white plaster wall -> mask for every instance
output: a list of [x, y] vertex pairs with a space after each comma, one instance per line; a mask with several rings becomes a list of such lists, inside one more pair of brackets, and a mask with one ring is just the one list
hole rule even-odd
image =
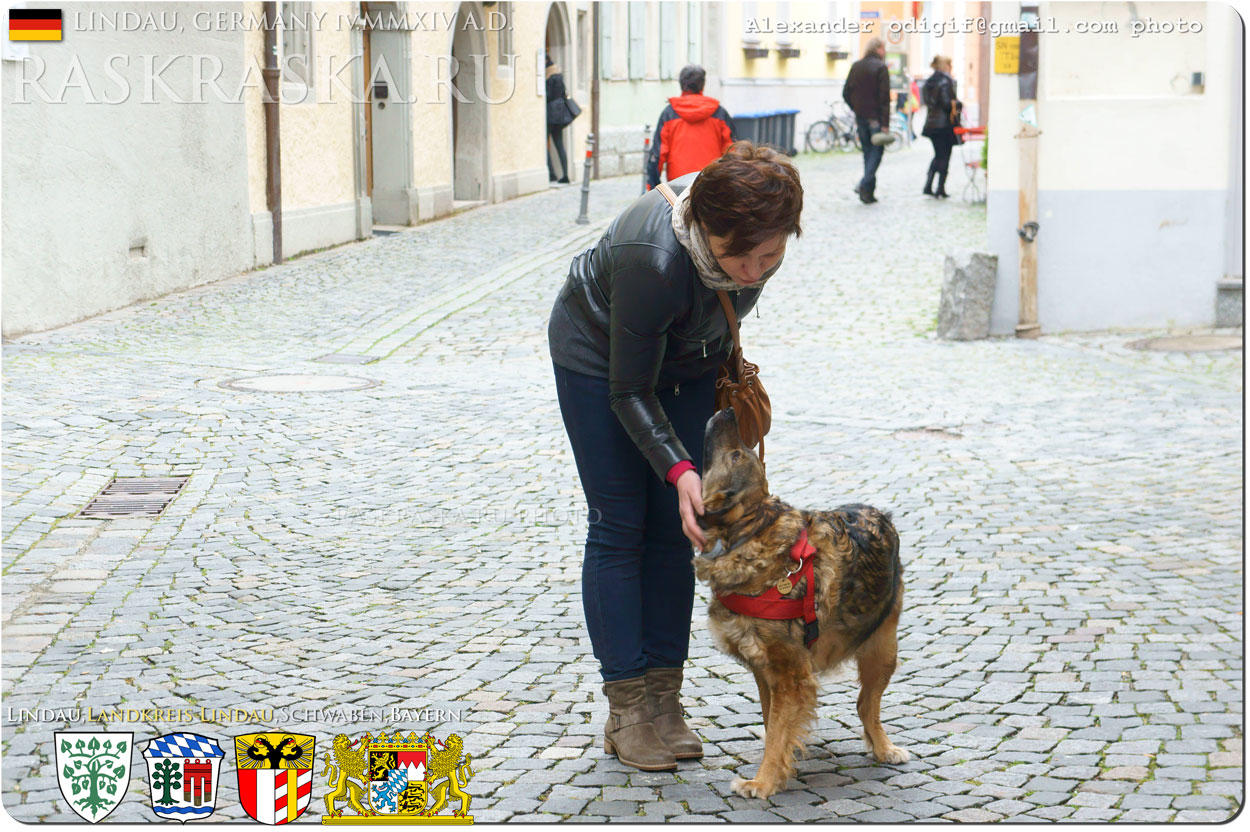
[[[1231, 235], [1242, 233], [1223, 209], [1233, 185], [1232, 144], [1239, 141], [1233, 120], [1242, 118], [1231, 90], [1241, 67], [1234, 47], [1242, 25], [1234, 10], [1221, 3], [1042, 3], [1041, 16], [1062, 31], [1041, 34], [1038, 98], [1038, 283], [1039, 321], [1044, 332], [1120, 327], [1209, 325], [1214, 319], [1215, 285], [1224, 272], [1222, 257]], [[1016, 75], [991, 75], [991, 103], [988, 212], [991, 249], [999, 256], [999, 277], [992, 319], [992, 332], [1011, 333], [1017, 321], [1018, 257], [1018, 85]], [[1130, 36], [1133, 16], [1140, 20], [1187, 20], [1202, 24], [1201, 33]], [[1113, 21], [1121, 30], [1114, 34], [1076, 34], [1078, 21]], [[994, 21], [1018, 19], [1019, 4], [994, 3]], [[1205, 90], [1193, 90], [1188, 81], [1196, 70], [1205, 73]]]
[[[122, 87], [103, 72], [107, 58], [119, 53], [132, 55], [129, 67], [113, 66], [131, 85], [130, 95], [118, 103], [87, 103], [83, 89], [70, 89], [61, 103], [44, 103], [32, 92], [30, 104], [16, 101], [21, 62], [4, 61], [0, 70], [3, 143], [2, 173], [3, 203], [3, 334], [8, 336], [55, 327], [155, 296], [236, 274], [250, 267], [252, 254], [244, 122], [241, 105], [221, 102], [209, 92], [203, 103], [173, 103], [157, 86], [153, 103], [141, 103], [144, 87], [141, 53], [166, 57], [178, 54], [211, 55], [222, 60], [222, 88], [237, 86], [243, 61], [243, 39], [240, 33], [186, 31], [133, 33], [72, 31], [75, 12], [110, 8], [99, 4], [62, 4], [66, 22], [63, 42], [30, 43], [29, 55], [45, 60], [45, 88], [59, 89], [75, 57], [94, 97], [123, 98]], [[173, 63], [161, 77], [184, 99], [193, 98], [189, 59]], [[113, 6], [116, 10], [193, 13], [199, 5], [138, 3]], [[220, 5], [224, 9], [242, 9], [237, 3]]]

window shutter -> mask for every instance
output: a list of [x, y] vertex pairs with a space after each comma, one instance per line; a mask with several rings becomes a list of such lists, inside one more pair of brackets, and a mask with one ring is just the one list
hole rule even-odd
[[677, 7], [675, 2], [661, 2], [660, 7], [660, 79], [672, 79], [674, 75], [676, 59], [677, 20]]
[[700, 3], [689, 2], [687, 6], [688, 14], [686, 64], [701, 64], [700, 47], [700, 39], [702, 20]]
[[600, 53], [599, 57], [600, 63], [599, 71], [601, 79], [611, 79], [613, 62], [613, 8], [608, 4], [600, 4]]
[[633, 80], [642, 79], [645, 75], [645, 64], [646, 6], [644, 2], [630, 2], [628, 6], [629, 18], [629, 43], [628, 66], [629, 78]]

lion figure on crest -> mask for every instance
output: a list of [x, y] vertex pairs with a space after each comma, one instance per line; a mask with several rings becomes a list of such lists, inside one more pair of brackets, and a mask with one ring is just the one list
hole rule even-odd
[[321, 775], [328, 778], [327, 782], [334, 786], [334, 790], [324, 796], [327, 816], [336, 817], [341, 815], [341, 810], [336, 810], [335, 804], [341, 799], [346, 798], [348, 806], [361, 815], [373, 814], [363, 807], [360, 799], [364, 786], [367, 749], [370, 737], [366, 734], [359, 750], [353, 751], [354, 742], [345, 734], [337, 734], [333, 741], [333, 763], [329, 751], [325, 755], [326, 770]]
[[[464, 743], [457, 734], [451, 734], [443, 744], [427, 732], [424, 737], [430, 749], [427, 768], [427, 781], [431, 783], [431, 792], [435, 799], [433, 805], [421, 814], [434, 816], [448, 804], [448, 793], [460, 801], [460, 809], [452, 814], [457, 817], [468, 816], [471, 796], [462, 790], [474, 774], [471, 767], [472, 755], [465, 755], [462, 763], [461, 758]], [[441, 749], [435, 750], [441, 744]]]

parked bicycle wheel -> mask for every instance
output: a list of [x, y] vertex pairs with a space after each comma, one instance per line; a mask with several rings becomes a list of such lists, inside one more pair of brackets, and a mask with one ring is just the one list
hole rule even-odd
[[836, 148], [838, 137], [834, 127], [827, 121], [819, 121], [812, 124], [809, 128], [806, 135], [806, 142], [809, 149], [818, 153], [826, 153]]
[[838, 125], [838, 139], [839, 137], [838, 149], [844, 152], [859, 151], [861, 147], [858, 129], [854, 123]]

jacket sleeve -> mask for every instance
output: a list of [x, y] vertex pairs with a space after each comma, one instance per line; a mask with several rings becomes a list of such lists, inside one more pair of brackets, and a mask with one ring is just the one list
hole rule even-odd
[[853, 109], [852, 97], [854, 88], [857, 81], [854, 65], [849, 72], [844, 82], [842, 90], [842, 96], [845, 103]]
[[651, 267], [627, 267], [613, 275], [609, 330], [609, 404], [625, 430], [663, 482], [674, 464], [692, 458], [678, 438], [655, 393], [666, 346], [667, 333], [674, 316], [665, 275]]
[[719, 110], [720, 117], [728, 128], [729, 132], [730, 143], [737, 140], [738, 136], [735, 123], [732, 118], [722, 106]]
[[890, 116], [890, 83], [888, 67], [882, 65], [878, 74], [878, 83], [879, 87], [878, 94], [883, 115], [883, 126], [887, 128]]
[[935, 89], [931, 76], [924, 84], [921, 88], [921, 100], [926, 107], [931, 107], [936, 106], [935, 97]]
[[661, 166], [660, 157], [661, 131], [667, 119], [668, 112], [666, 108], [656, 126], [654, 134], [646, 163], [646, 180], [649, 187], [654, 188], [660, 184], [660, 172]]
[[659, 156], [657, 166], [657, 185], [659, 181], [659, 174], [667, 169], [673, 146], [672, 137], [679, 122], [676, 118], [666, 120], [662, 126], [656, 143], [659, 148]]

